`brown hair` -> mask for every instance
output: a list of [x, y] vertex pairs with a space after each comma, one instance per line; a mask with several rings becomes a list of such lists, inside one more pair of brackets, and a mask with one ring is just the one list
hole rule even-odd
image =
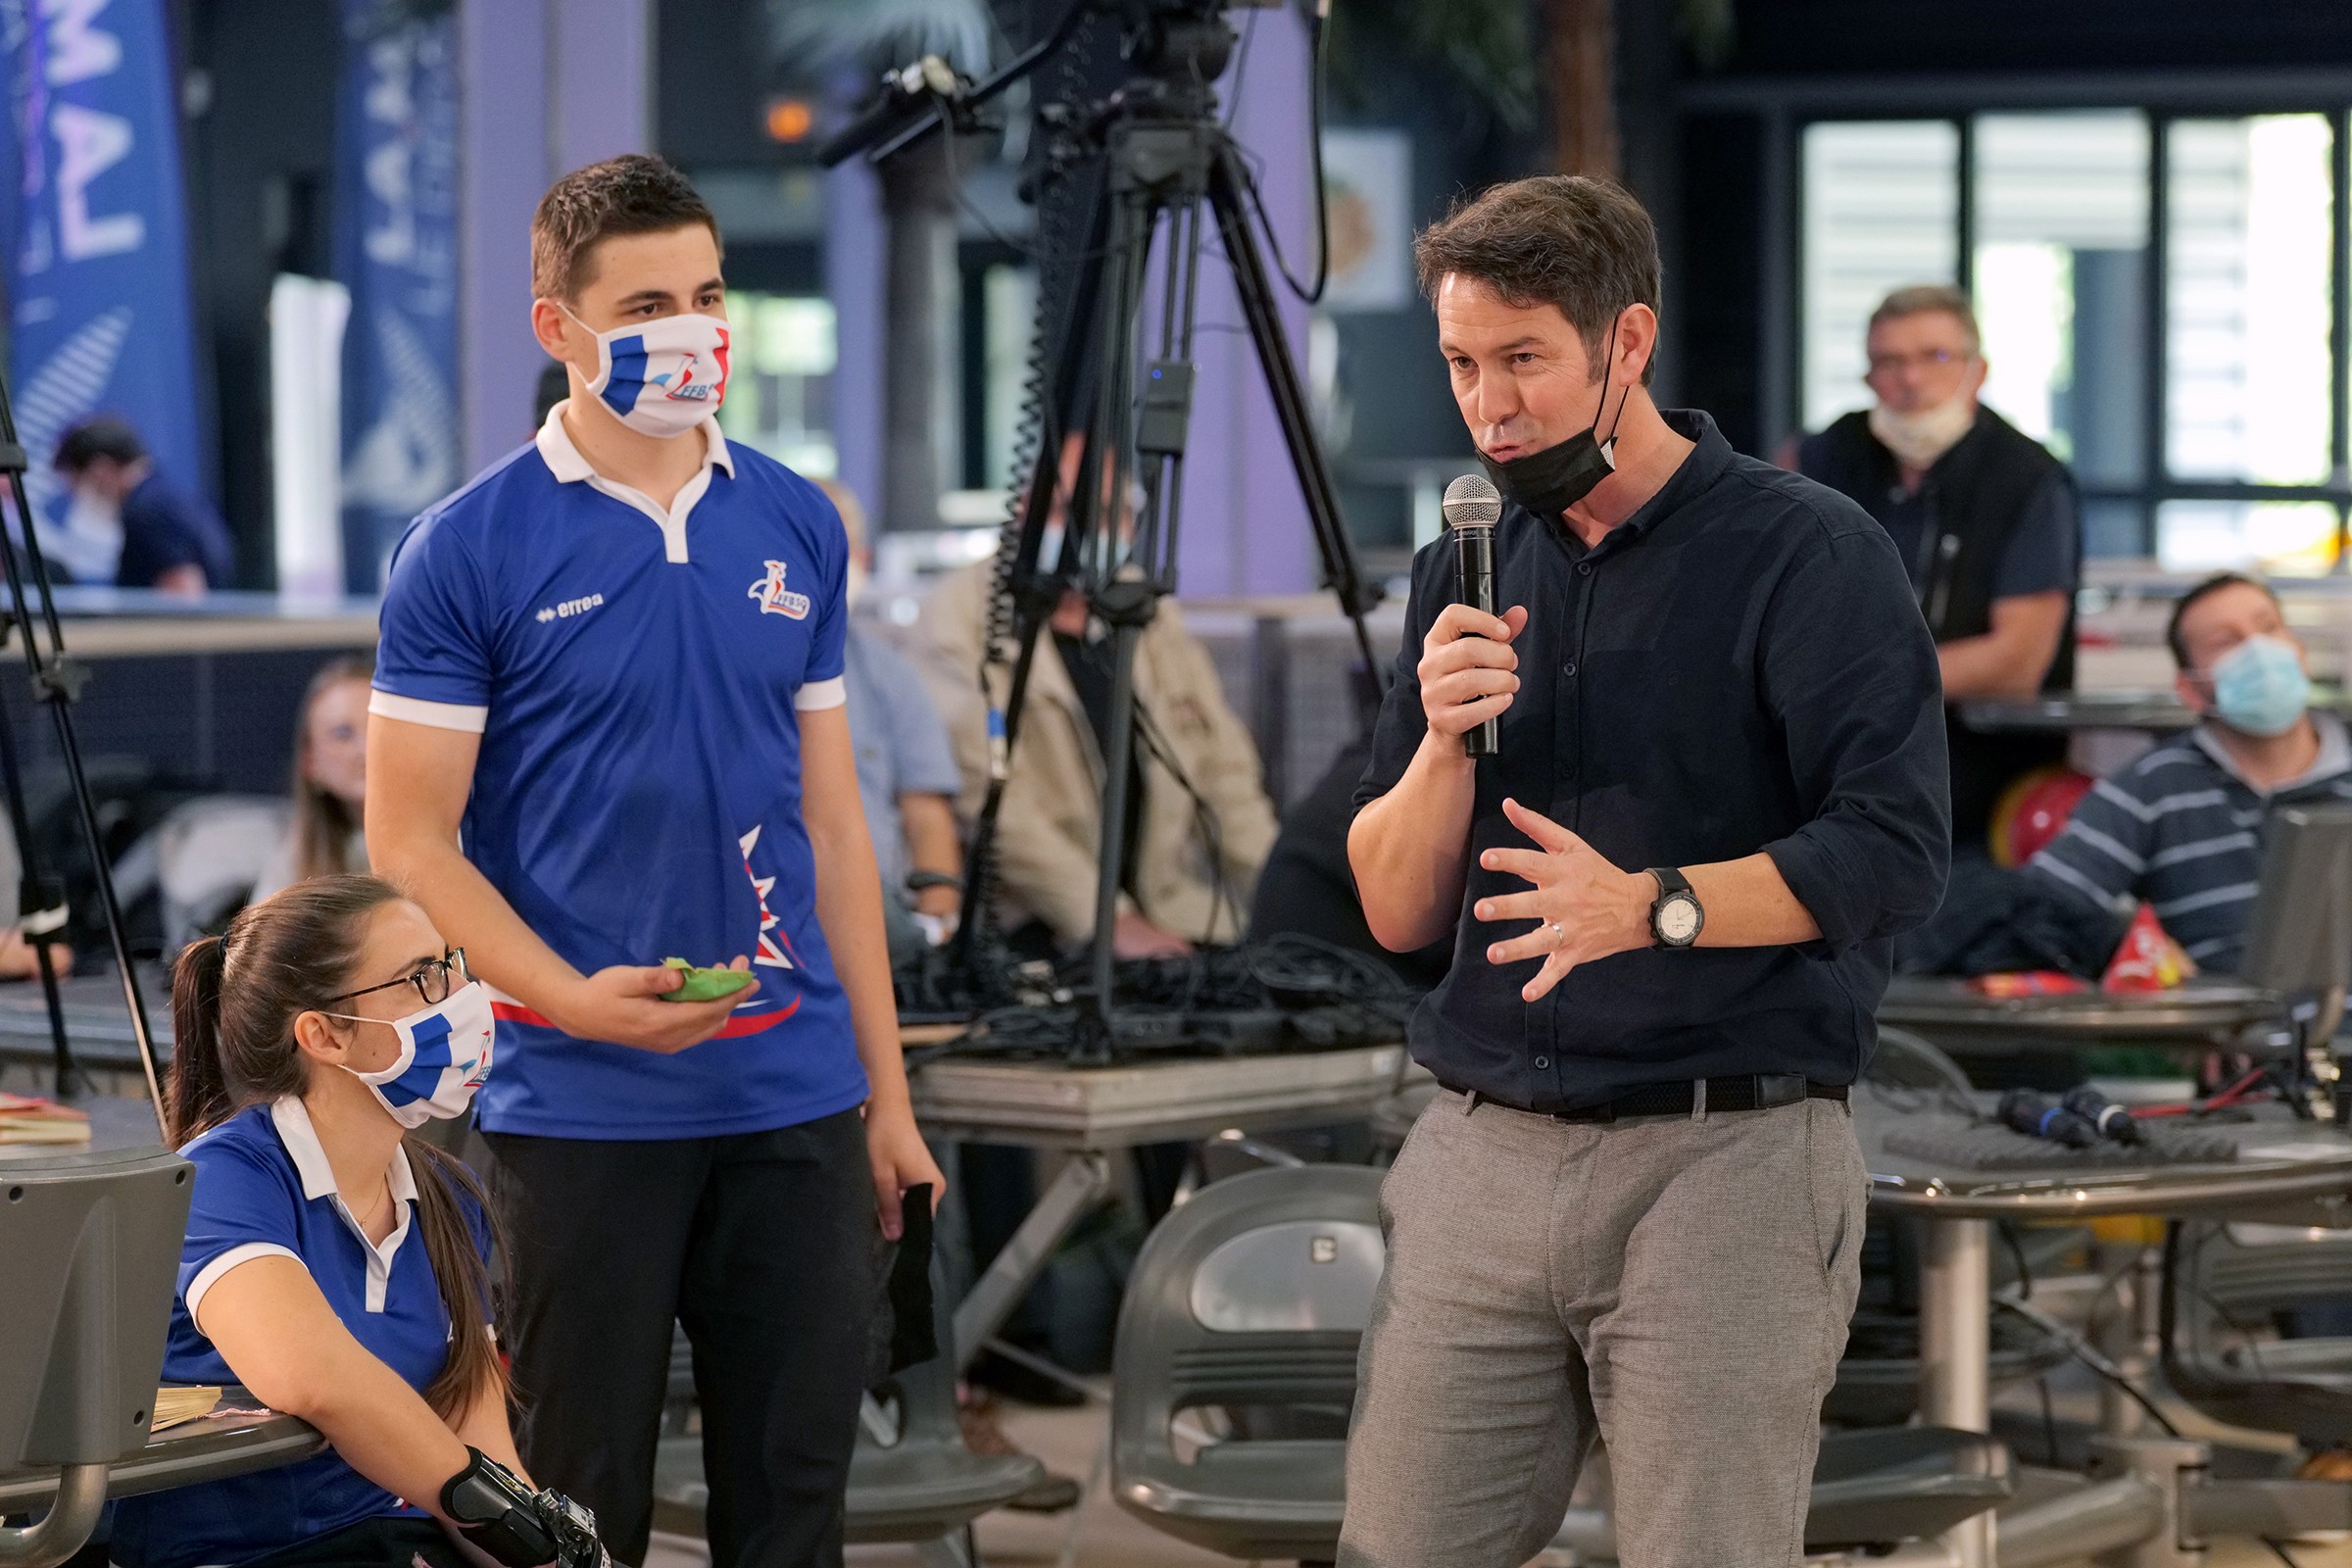
[[1896, 289], [1886, 296], [1869, 318], [1866, 333], [1886, 321], [1929, 313], [1948, 314], [1956, 318], [1968, 342], [1968, 352], [1973, 357], [1981, 352], [1981, 334], [1973, 304], [1966, 293], [1951, 284], [1918, 284]]
[[2278, 592], [2267, 583], [2239, 572], [2226, 570], [2206, 577], [2190, 588], [2175, 605], [2168, 619], [2165, 633], [2166, 641], [2179, 668], [2185, 671], [2192, 667], [2182, 628], [2185, 616], [2195, 605], [2218, 591], [2234, 586], [2244, 586], [2255, 589], [2270, 598], [2275, 606], [2279, 603]]
[[[239, 911], [220, 938], [206, 937], [184, 949], [174, 967], [172, 998], [175, 1035], [167, 1131], [176, 1149], [246, 1108], [304, 1091], [310, 1069], [294, 1039], [294, 1021], [301, 1012], [322, 1009], [352, 987], [368, 915], [404, 896], [388, 883], [370, 876], [331, 876], [304, 882]], [[487, 1332], [494, 1303], [492, 1282], [460, 1199], [467, 1198], [487, 1221], [491, 1213], [482, 1188], [463, 1163], [411, 1133], [401, 1141], [416, 1180], [418, 1228], [453, 1329], [448, 1360], [423, 1395], [443, 1420], [459, 1421], [486, 1386], [507, 1394], [507, 1374]]]
[[373, 659], [361, 655], [337, 659], [320, 667], [310, 682], [298, 710], [291, 790], [294, 807], [295, 879], [344, 874], [359, 868], [350, 864], [349, 846], [363, 825], [348, 803], [306, 777], [312, 710], [328, 689], [347, 680], [372, 682]]
[[532, 287], [538, 298], [571, 301], [592, 277], [591, 256], [596, 245], [609, 238], [667, 231], [699, 223], [709, 228], [715, 243], [720, 237], [714, 215], [684, 175], [662, 158], [631, 153], [579, 169], [559, 178], [540, 199], [531, 222]]
[[[1605, 336], [1626, 308], [1639, 303], [1659, 311], [1661, 267], [1654, 224], [1639, 201], [1613, 181], [1579, 175], [1542, 175], [1496, 185], [1455, 206], [1445, 219], [1419, 232], [1414, 243], [1420, 288], [1433, 302], [1447, 273], [1477, 279], [1517, 309], [1551, 304], [1578, 329], [1598, 379]], [[1641, 378], [1647, 385], [1655, 368], [1654, 353]]]

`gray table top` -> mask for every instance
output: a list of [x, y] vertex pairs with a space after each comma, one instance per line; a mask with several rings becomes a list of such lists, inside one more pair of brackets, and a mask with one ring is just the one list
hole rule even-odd
[[[109, 1476], [108, 1496], [121, 1497], [221, 1479], [296, 1462], [318, 1452], [326, 1446], [318, 1433], [299, 1419], [274, 1412], [239, 1410], [232, 1414], [213, 1414], [151, 1435], [141, 1450], [115, 1463]], [[49, 1470], [0, 1468], [0, 1515], [41, 1509], [57, 1490], [58, 1474]], [[236, 1389], [221, 1403], [232, 1409], [257, 1402]]]
[[2281, 1005], [2272, 993], [2230, 979], [2201, 977], [2172, 990], [2146, 993], [2108, 993], [2095, 988], [2068, 995], [1988, 998], [1955, 977], [1898, 975], [1892, 979], [1877, 1015], [1882, 1023], [1945, 1035], [1957, 1035], [1978, 1047], [2005, 1042], [2013, 1047], [2150, 1041], [2202, 1044], [2214, 1037], [2278, 1019]]
[[[98, 968], [63, 979], [60, 989], [69, 1041], [78, 1060], [88, 1068], [140, 1072], [131, 1018], [113, 963], [102, 961]], [[49, 1017], [42, 989], [37, 981], [0, 982], [0, 1060], [46, 1064], [53, 1050]], [[169, 978], [159, 965], [138, 965], [141, 994], [161, 1066], [170, 1059], [172, 1038]]]
[[[2108, 690], [2048, 693], [2034, 698], [1974, 701], [1959, 704], [1960, 716], [1973, 728], [1987, 731], [2041, 732], [2095, 728], [2115, 728], [2172, 732], [2191, 728], [2198, 720], [2169, 690]], [[2315, 692], [2314, 706], [2340, 715], [2352, 710], [2352, 698], [2335, 688], [2322, 687]]]
[[136, 1098], [118, 1095], [86, 1095], [67, 1102], [73, 1107], [88, 1114], [92, 1138], [86, 1143], [55, 1145], [0, 1145], [0, 1164], [15, 1163], [50, 1155], [65, 1155], [161, 1146], [162, 1142], [157, 1115], [143, 1093]]
[[1884, 1209], [1933, 1218], [2064, 1219], [2133, 1213], [2175, 1217], [2222, 1213], [2301, 1225], [2352, 1226], [2352, 1138], [2331, 1125], [2297, 1119], [2279, 1105], [2259, 1106], [2249, 1121], [2201, 1121], [2199, 1132], [2228, 1138], [2239, 1146], [2238, 1160], [2215, 1163], [1981, 1172], [1937, 1165], [1887, 1151], [1885, 1138], [1907, 1117], [1921, 1114], [1911, 1097], [1859, 1085], [1853, 1099], [1856, 1130], [1872, 1179], [1872, 1202]]

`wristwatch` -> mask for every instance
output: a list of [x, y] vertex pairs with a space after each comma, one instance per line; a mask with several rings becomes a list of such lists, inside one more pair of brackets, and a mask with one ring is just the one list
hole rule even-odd
[[939, 871], [923, 869], [916, 869], [908, 872], [906, 878], [906, 885], [909, 891], [920, 893], [936, 887], [952, 888], [960, 892], [963, 885], [960, 878]]
[[1687, 878], [1678, 868], [1649, 868], [1659, 887], [1659, 896], [1650, 906], [1649, 921], [1653, 947], [1672, 950], [1688, 949], [1694, 945], [1704, 925], [1703, 907]]

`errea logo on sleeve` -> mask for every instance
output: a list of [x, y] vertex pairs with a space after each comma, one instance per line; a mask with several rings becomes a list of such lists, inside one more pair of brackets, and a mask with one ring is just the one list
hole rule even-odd
[[807, 618], [812, 604], [808, 595], [788, 590], [785, 585], [787, 564], [769, 559], [764, 562], [765, 575], [750, 586], [747, 596], [759, 602], [761, 612], [779, 614], [798, 620]]
[[536, 612], [535, 619], [543, 624], [582, 614], [605, 604], [605, 597], [600, 593], [567, 600], [553, 606], [542, 608]]

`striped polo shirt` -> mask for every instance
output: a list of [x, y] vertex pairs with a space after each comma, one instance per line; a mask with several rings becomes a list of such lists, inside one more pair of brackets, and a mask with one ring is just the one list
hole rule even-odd
[[2258, 886], [2261, 825], [2272, 805], [2352, 800], [2352, 749], [2341, 721], [2325, 713], [2312, 715], [2321, 741], [2318, 757], [2306, 773], [2267, 791], [2248, 782], [2207, 725], [2165, 741], [2092, 789], [2078, 806], [2062, 833], [2030, 861], [2029, 871], [2127, 917], [2141, 901], [2151, 904], [2165, 928], [2203, 969], [2233, 973], [2243, 958]]

